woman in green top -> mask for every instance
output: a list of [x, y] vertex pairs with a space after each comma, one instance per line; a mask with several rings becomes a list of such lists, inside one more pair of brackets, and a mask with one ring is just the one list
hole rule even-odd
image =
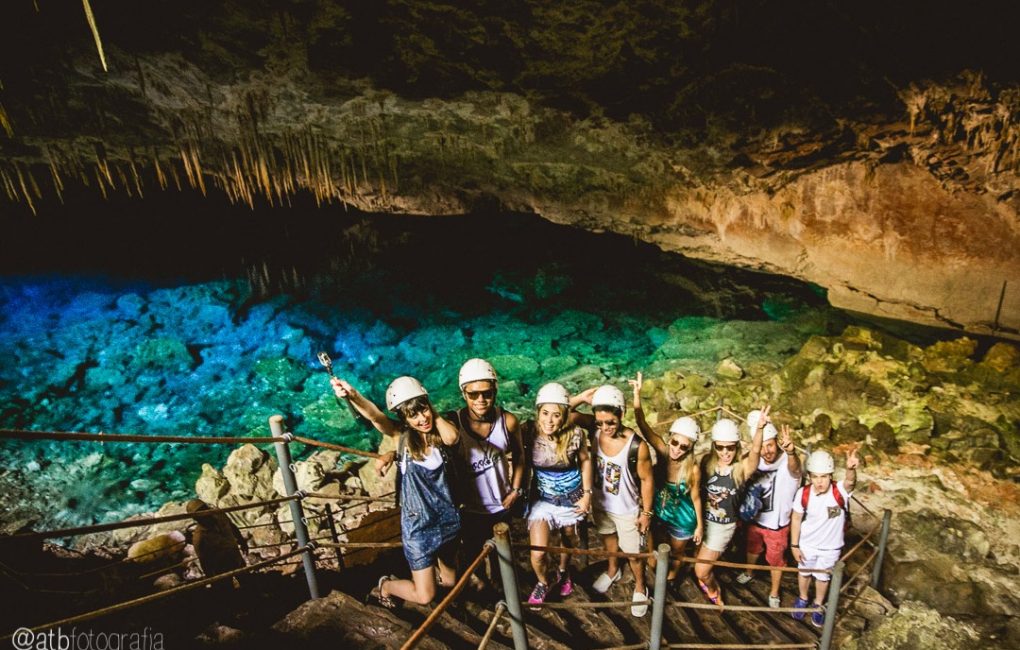
[[[656, 528], [666, 533], [670, 544], [672, 561], [667, 575], [671, 593], [678, 598], [676, 580], [681, 564], [681, 557], [689, 540], [699, 545], [703, 532], [702, 509], [700, 485], [701, 471], [694, 454], [694, 446], [698, 439], [700, 427], [692, 417], [681, 417], [675, 420], [670, 428], [668, 443], [654, 431], [645, 418], [641, 404], [642, 373], [638, 373], [637, 379], [630, 382], [634, 390], [634, 408], [636, 423], [646, 439], [654, 448], [658, 457], [655, 467], [656, 484], [658, 488], [654, 501], [654, 512], [659, 524]], [[655, 568], [655, 556], [650, 559], [650, 567]]]

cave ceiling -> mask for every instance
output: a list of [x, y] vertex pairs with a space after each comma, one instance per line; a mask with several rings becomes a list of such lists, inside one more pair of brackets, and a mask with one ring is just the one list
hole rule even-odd
[[793, 1], [615, 2], [578, 1], [270, 0], [82, 1], [10, 0], [0, 22], [0, 199], [4, 214], [45, 212], [46, 205], [86, 192], [147, 198], [191, 188], [254, 206], [287, 204], [297, 193], [310, 193], [322, 208], [437, 215], [497, 209], [534, 212], [554, 222], [630, 235], [684, 255], [801, 278], [825, 286], [832, 304], [870, 314], [1016, 338], [1020, 332], [1020, 51], [1015, 3]]

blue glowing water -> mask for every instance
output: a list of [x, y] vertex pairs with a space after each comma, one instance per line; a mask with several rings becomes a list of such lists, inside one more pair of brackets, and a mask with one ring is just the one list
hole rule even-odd
[[[282, 413], [294, 433], [365, 449], [379, 442], [335, 402], [315, 353], [324, 349], [334, 358], [334, 370], [381, 404], [384, 386], [396, 375], [419, 376], [441, 409], [458, 405], [456, 371], [467, 357], [490, 358], [500, 374], [500, 402], [526, 416], [539, 384], [558, 379], [574, 390], [605, 382], [621, 384], [639, 369], [654, 375], [673, 368], [711, 373], [720, 359], [734, 355], [741, 363], [781, 359], [797, 350], [808, 335], [832, 329], [840, 317], [807, 291], [759, 290], [708, 275], [692, 280], [690, 269], [664, 269], [659, 258], [616, 256], [619, 272], [608, 272], [603, 263], [582, 254], [573, 259], [510, 261], [461, 274], [437, 267], [408, 277], [408, 266], [379, 263], [327, 299], [284, 294], [257, 301], [244, 280], [156, 284], [74, 276], [20, 276], [0, 280], [0, 428], [179, 435], [266, 436], [269, 416]], [[40, 442], [6, 442], [4, 452], [7, 479], [38, 486], [45, 503], [21, 504], [25, 513], [38, 510], [49, 525], [118, 518], [191, 496], [202, 463], [221, 466], [232, 446]]]

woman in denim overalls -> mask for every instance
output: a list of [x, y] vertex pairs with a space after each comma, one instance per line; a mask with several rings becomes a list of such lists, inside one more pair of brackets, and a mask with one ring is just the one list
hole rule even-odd
[[383, 455], [377, 462], [377, 468], [382, 475], [395, 460], [399, 461], [399, 486], [403, 551], [412, 572], [412, 580], [399, 580], [392, 576], [382, 576], [377, 585], [379, 603], [387, 607], [394, 607], [393, 596], [424, 605], [431, 602], [436, 592], [436, 583], [451, 586], [455, 581], [455, 558], [460, 528], [460, 517], [450, 491], [446, 447], [457, 445], [459, 438], [458, 429], [435, 412], [424, 388], [415, 378], [405, 376], [395, 379], [386, 390], [386, 407], [400, 416], [399, 422], [390, 419], [372, 402], [359, 393], [346, 381], [336, 378], [331, 379], [334, 392], [338, 397], [346, 399], [384, 435], [398, 437], [398, 451]]

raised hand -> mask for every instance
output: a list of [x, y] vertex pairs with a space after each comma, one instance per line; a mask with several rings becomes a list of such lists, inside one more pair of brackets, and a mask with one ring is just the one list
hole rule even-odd
[[858, 454], [858, 449], [855, 445], [847, 454], [846, 469], [849, 470], [856, 470], [859, 465], [860, 460]]
[[785, 451], [790, 452], [794, 449], [794, 445], [792, 439], [791, 431], [788, 425], [784, 424], [780, 429], [779, 444], [780, 448]]
[[355, 391], [351, 384], [344, 380], [337, 377], [331, 377], [330, 382], [335, 395], [339, 398], [344, 399], [350, 397]]
[[631, 386], [633, 390], [633, 408], [636, 409], [641, 408], [641, 399], [640, 394], [643, 384], [643, 373], [639, 371], [636, 376], [636, 379], [628, 379], [628, 382]]
[[771, 422], [769, 415], [771, 407], [772, 406], [766, 403], [760, 410], [760, 415], [757, 421], [756, 428], [762, 431], [767, 423]]

